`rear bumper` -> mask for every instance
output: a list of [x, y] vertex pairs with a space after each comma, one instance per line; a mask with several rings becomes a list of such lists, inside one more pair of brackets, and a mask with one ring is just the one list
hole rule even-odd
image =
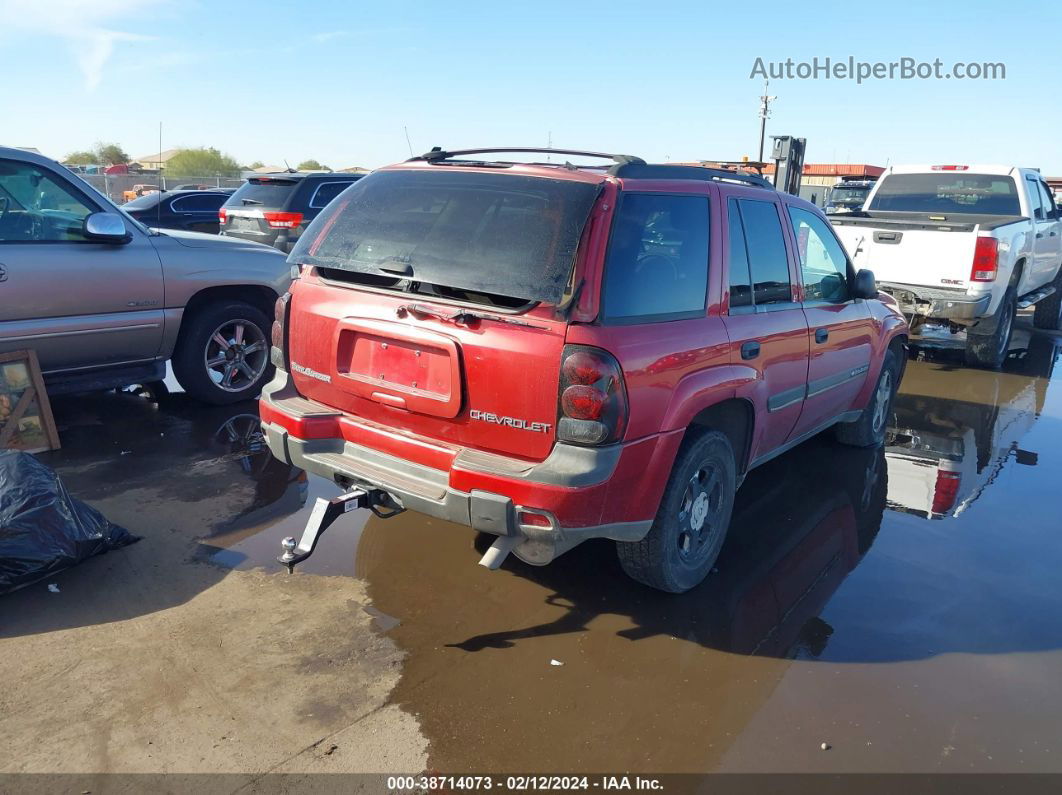
[[987, 293], [980, 296], [970, 296], [959, 290], [946, 290], [920, 286], [894, 283], [879, 283], [879, 289], [893, 296], [904, 314], [969, 323], [989, 315], [992, 295]]
[[[260, 408], [263, 432], [275, 458], [335, 481], [386, 492], [404, 508], [498, 536], [512, 536], [521, 539], [513, 551], [526, 562], [542, 566], [588, 538], [639, 541], [649, 531], [659, 498], [648, 510], [649, 517], [631, 521], [599, 521], [611, 513], [606, 506], [623, 511], [637, 499], [627, 481], [634, 479], [650, 480], [657, 454], [667, 455], [667, 436], [595, 449], [557, 443], [546, 461], [535, 463], [467, 449], [434, 446], [369, 425], [297, 395], [284, 371], [280, 370], [263, 392]], [[546, 526], [521, 523], [521, 513], [532, 513]], [[414, 461], [414, 457], [447, 467], [441, 468]], [[609, 498], [618, 492], [631, 499]]]

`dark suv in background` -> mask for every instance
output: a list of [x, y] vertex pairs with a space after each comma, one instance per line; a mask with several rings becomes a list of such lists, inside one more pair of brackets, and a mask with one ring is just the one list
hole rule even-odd
[[365, 175], [359, 174], [320, 172], [283, 172], [251, 176], [229, 199], [218, 213], [221, 234], [245, 239], [273, 246], [288, 253], [307, 226], [327, 204], [350, 185]]

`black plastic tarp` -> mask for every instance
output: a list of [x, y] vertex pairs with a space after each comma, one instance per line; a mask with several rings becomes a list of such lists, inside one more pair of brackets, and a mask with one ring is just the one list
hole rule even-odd
[[110, 522], [97, 510], [70, 496], [56, 473], [29, 454], [18, 451], [0, 451], [0, 593], [11, 591], [78, 563], [92, 556], [130, 544], [140, 539], [123, 528]]

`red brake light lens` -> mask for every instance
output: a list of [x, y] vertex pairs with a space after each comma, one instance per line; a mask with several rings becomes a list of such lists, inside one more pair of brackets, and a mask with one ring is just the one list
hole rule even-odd
[[970, 280], [977, 282], [987, 282], [994, 281], [997, 275], [998, 259], [998, 240], [988, 237], [978, 237], [976, 241]]
[[965, 171], [969, 169], [969, 166], [965, 165], [935, 165], [930, 168], [935, 171]]
[[595, 387], [580, 384], [576, 384], [566, 388], [562, 394], [562, 410], [565, 415], [572, 418], [584, 420], [598, 420], [608, 399], [608, 395]]
[[296, 227], [302, 222], [303, 214], [295, 212], [264, 212], [263, 217], [271, 228], [292, 228]]
[[961, 477], [960, 472], [938, 471], [935, 486], [932, 508], [933, 514], [941, 514], [948, 513], [953, 507], [957, 498]]
[[566, 345], [562, 357], [559, 390], [557, 436], [559, 440], [588, 445], [608, 444], [621, 438], [626, 426], [628, 407], [622, 371], [616, 359], [605, 351], [585, 346]]
[[272, 348], [270, 352], [271, 361], [276, 367], [287, 370], [286, 327], [289, 303], [291, 298], [291, 292], [286, 292], [275, 301], [274, 308], [275, 319], [271, 327], [271, 342]]
[[224, 208], [219, 208], [218, 215], [219, 221], [221, 225], [225, 225], [227, 222], [227, 210]]

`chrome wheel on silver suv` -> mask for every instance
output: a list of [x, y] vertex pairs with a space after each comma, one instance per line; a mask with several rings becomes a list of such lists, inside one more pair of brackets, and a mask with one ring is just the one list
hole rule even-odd
[[204, 361], [210, 378], [221, 389], [228, 392], [239, 392], [258, 381], [269, 365], [269, 347], [263, 332], [254, 322], [240, 317], [220, 324], [210, 336], [205, 347]]
[[227, 300], [199, 307], [185, 317], [172, 361], [175, 376], [187, 393], [203, 401], [215, 404], [226, 404], [256, 397], [262, 386], [272, 373], [269, 357], [269, 333], [271, 322], [262, 309], [243, 301]]

